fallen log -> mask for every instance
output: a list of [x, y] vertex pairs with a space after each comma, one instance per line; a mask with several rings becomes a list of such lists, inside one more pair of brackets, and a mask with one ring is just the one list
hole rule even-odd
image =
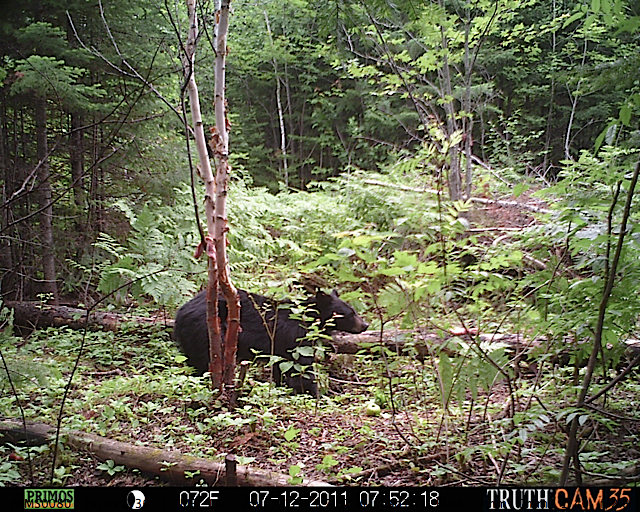
[[[202, 480], [213, 486], [227, 486], [225, 464], [183, 454], [179, 452], [130, 444], [79, 431], [64, 431], [68, 445], [79, 451], [89, 452], [101, 461], [113, 460], [116, 464], [138, 469], [143, 472], [155, 476], [174, 485], [193, 485]], [[32, 444], [42, 444], [55, 439], [55, 428], [42, 423], [27, 422], [26, 427], [20, 421], [13, 419], [0, 420], [0, 442], [16, 444], [27, 439]], [[235, 468], [235, 482], [239, 487], [271, 487], [288, 486], [289, 476], [238, 464]], [[326, 482], [304, 479], [301, 486], [329, 486]], [[199, 472], [193, 477], [186, 477], [185, 472]]]
[[[417, 331], [405, 331], [392, 329], [381, 332], [372, 330], [357, 334], [334, 332], [330, 341], [324, 342], [337, 354], [354, 354], [361, 350], [382, 344], [388, 349], [400, 354], [405, 348], [407, 343], [411, 343], [418, 359], [422, 360], [431, 353], [443, 350], [451, 356], [455, 356], [455, 352], [446, 346], [446, 341], [455, 336], [471, 342], [472, 337], [481, 341], [501, 342], [510, 346], [518, 355], [541, 343], [544, 339], [526, 340], [519, 334], [485, 334], [467, 333], [462, 330], [457, 330], [441, 335], [421, 330]], [[124, 323], [134, 323], [144, 326], [159, 325], [171, 330], [175, 321], [164, 313], [153, 318], [99, 311], [92, 312], [87, 316], [86, 310], [67, 306], [55, 306], [32, 302], [9, 302], [5, 305], [14, 309], [14, 327], [29, 329], [64, 326], [74, 329], [81, 329], [117, 331]], [[640, 351], [638, 342], [628, 339], [627, 344], [634, 353]]]
[[133, 322], [142, 325], [154, 325], [173, 326], [173, 319], [159, 314], [156, 318], [151, 318], [110, 312], [96, 311], [91, 311], [87, 317], [87, 310], [66, 306], [56, 306], [44, 304], [37, 302], [6, 302], [6, 306], [14, 310], [14, 326], [31, 330], [42, 328], [66, 326], [72, 329], [81, 329], [117, 331], [123, 323]]
[[[44, 305], [37, 302], [6, 302], [7, 306], [14, 309], [14, 325], [19, 330], [23, 328], [29, 330], [50, 327], [66, 327], [77, 330], [86, 328], [92, 330], [118, 331], [124, 323], [133, 323], [143, 326], [159, 325], [169, 329], [173, 329], [174, 319], [164, 314], [151, 318], [111, 312], [95, 311], [88, 314], [86, 310], [67, 306]], [[365, 348], [382, 343], [388, 349], [400, 353], [407, 342], [411, 341], [417, 352], [419, 358], [425, 358], [431, 348], [440, 346], [453, 335], [469, 336], [464, 333], [453, 332], [445, 336], [440, 336], [434, 333], [393, 330], [386, 330], [381, 333], [373, 330], [357, 334], [334, 332], [328, 344], [336, 353], [353, 354]], [[505, 342], [520, 347], [523, 343], [522, 338], [516, 335], [499, 335], [481, 334], [479, 339]]]
[[380, 331], [369, 331], [358, 334], [353, 334], [338, 332], [333, 333], [332, 340], [328, 342], [336, 353], [354, 354], [360, 350], [376, 345], [382, 344], [388, 349], [398, 353], [402, 352], [410, 342], [418, 358], [423, 359], [429, 354], [442, 350], [451, 356], [457, 355], [455, 351], [446, 346], [446, 342], [454, 337], [471, 343], [473, 338], [483, 342], [498, 342], [507, 344], [518, 353], [530, 348], [539, 344], [541, 340], [531, 340], [527, 341], [519, 334], [485, 334], [467, 333], [460, 329], [441, 336], [431, 332], [417, 331], [384, 330], [381, 337]]
[[[553, 211], [540, 206], [526, 203], [520, 203], [516, 201], [497, 200], [479, 197], [470, 197], [467, 201], [488, 205], [496, 205], [502, 207], [512, 207], [545, 214], [553, 212]], [[365, 184], [401, 190], [427, 194], [440, 195], [442, 192], [438, 190], [425, 188], [412, 187], [404, 185], [385, 182], [372, 179], [363, 180]]]

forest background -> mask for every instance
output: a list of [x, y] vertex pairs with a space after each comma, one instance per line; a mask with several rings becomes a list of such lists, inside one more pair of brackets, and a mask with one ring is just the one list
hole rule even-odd
[[[518, 465], [497, 464], [493, 447], [479, 443], [454, 457], [463, 473], [476, 452], [494, 463], [498, 481], [531, 479], [540, 459], [522, 463], [522, 447], [540, 435], [560, 454], [563, 438], [569, 440], [562, 471], [552, 462], [540, 480], [566, 479], [570, 462], [579, 476], [584, 469], [576, 461], [578, 433], [601, 424], [612, 431], [612, 418], [585, 408], [597, 361], [603, 385], [612, 381], [637, 330], [639, 278], [638, 214], [633, 205], [638, 166], [640, 90], [640, 5], [637, 1], [605, 0], [555, 2], [530, 0], [412, 2], [267, 0], [260, 2], [233, 0], [230, 30], [227, 81], [232, 179], [229, 201], [229, 257], [236, 286], [277, 295], [290, 294], [300, 282], [311, 279], [328, 287], [339, 286], [343, 297], [382, 328], [386, 323], [413, 332], [517, 332], [545, 342], [535, 359], [539, 369], [566, 354], [574, 366], [554, 392], [568, 393], [566, 406], [554, 411], [531, 403], [518, 410], [515, 388], [510, 386], [509, 425], [495, 426], [515, 434], [495, 453], [518, 453]], [[198, 238], [182, 109], [181, 39], [187, 32], [185, 8], [180, 2], [35, 1], [3, 4], [0, 22], [0, 179], [2, 186], [0, 225], [0, 283], [3, 300], [96, 305], [136, 308], [181, 305], [203, 285], [206, 265], [192, 257]], [[478, 389], [489, 393], [498, 375], [511, 383], [521, 376], [507, 347], [460, 342], [451, 352], [430, 353], [438, 377], [428, 377], [445, 416], [454, 402], [475, 409]], [[202, 30], [196, 56], [204, 120], [213, 126], [213, 3], [200, 4]], [[395, 413], [392, 377], [372, 398]], [[622, 443], [615, 459], [628, 468], [638, 459]], [[494, 199], [511, 200], [510, 206], [488, 205]], [[6, 326], [12, 323], [10, 309], [3, 310]], [[16, 345], [9, 329], [5, 330], [6, 343]], [[334, 471], [324, 461], [317, 472]]]

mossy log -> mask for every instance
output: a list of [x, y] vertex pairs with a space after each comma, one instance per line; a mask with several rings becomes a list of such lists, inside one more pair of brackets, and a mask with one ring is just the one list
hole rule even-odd
[[[147, 474], [155, 476], [174, 485], [194, 485], [202, 480], [213, 486], [226, 486], [228, 479], [243, 487], [276, 487], [289, 485], [289, 476], [246, 466], [221, 463], [184, 454], [177, 451], [170, 451], [113, 440], [96, 435], [79, 431], [65, 431], [63, 437], [67, 445], [76, 450], [88, 452], [101, 461], [112, 460], [118, 465], [123, 465], [129, 468], [135, 468]], [[26, 426], [14, 419], [0, 420], [0, 442], [18, 444], [26, 441], [31, 445], [48, 443], [55, 438], [55, 428], [42, 423], [27, 422]], [[326, 482], [304, 479], [301, 486], [329, 486]], [[229, 476], [226, 472], [225, 466], [235, 466], [235, 474]], [[192, 477], [187, 477], [186, 473], [198, 473]]]

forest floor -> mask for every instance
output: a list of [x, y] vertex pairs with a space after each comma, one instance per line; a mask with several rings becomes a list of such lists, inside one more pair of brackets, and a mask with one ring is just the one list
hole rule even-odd
[[[552, 485], [557, 481], [564, 453], [566, 415], [576, 396], [566, 392], [571, 370], [547, 366], [543, 373], [521, 372], [509, 381], [495, 378], [487, 388], [464, 385], [443, 408], [435, 360], [428, 357], [421, 362], [406, 353], [331, 354], [323, 364], [320, 381], [325, 392], [319, 399], [297, 395], [265, 383], [267, 368], [253, 368], [241, 394], [238, 407], [232, 410], [217, 402], [211, 403], [207, 380], [190, 377], [187, 370], [172, 362], [179, 354], [166, 332], [154, 333], [135, 327], [116, 333], [90, 333], [67, 403], [64, 426], [113, 439], [169, 450], [222, 462], [225, 454], [234, 453], [240, 465], [290, 476], [292, 486], [301, 478], [337, 485], [380, 486], [437, 486]], [[582, 440], [585, 477], [604, 485], [621, 472], [631, 476], [640, 465], [636, 413], [639, 405], [635, 377], [612, 391], [610, 401], [597, 419], [590, 418]], [[30, 350], [59, 371], [60, 377], [50, 391], [39, 387], [24, 391], [28, 419], [55, 424], [62, 390], [74, 364], [81, 333], [63, 329], [37, 330], [20, 350]], [[127, 486], [170, 485], [157, 477], [120, 466], [107, 467], [90, 454], [62, 450], [58, 484], [69, 486]], [[520, 209], [489, 206], [473, 213], [472, 219], [485, 227], [523, 227], [533, 220]], [[51, 452], [32, 453], [36, 485], [43, 485], [50, 472]], [[32, 485], [25, 462], [18, 462], [20, 480], [6, 481], [10, 485]], [[13, 402], [0, 402], [0, 416], [13, 416]], [[378, 416], [366, 410], [372, 402], [382, 408]]]
[[[367, 402], [362, 390], [343, 382], [353, 376], [353, 369], [347, 367], [342, 356], [338, 356], [343, 372], [331, 377], [339, 380], [339, 389], [329, 392], [318, 401], [310, 397], [295, 396], [266, 384], [257, 384], [252, 392], [272, 394], [274, 398], [267, 410], [255, 411], [256, 404], [240, 406], [240, 414], [223, 409], [206, 409], [209, 418], [222, 417], [228, 419], [226, 428], [219, 422], [214, 431], [203, 432], [196, 451], [192, 440], [187, 442], [188, 433], [199, 432], [181, 403], [182, 412], [171, 417], [169, 431], [185, 434], [167, 436], [161, 414], [142, 426], [118, 421], [105, 436], [139, 444], [193, 454], [221, 461], [222, 454], [234, 453], [241, 464], [247, 462], [251, 468], [288, 475], [292, 466], [299, 467], [303, 478], [335, 485], [373, 486], [495, 486], [501, 473], [505, 484], [552, 485], [562, 461], [562, 450], [553, 446], [564, 438], [561, 422], [552, 421], [521, 443], [512, 443], [508, 449], [497, 434], [510, 435], [509, 429], [495, 428], [509, 423], [508, 414], [511, 394], [505, 382], [493, 386], [489, 394], [480, 391], [475, 401], [469, 395], [462, 408], [452, 407], [451, 414], [444, 414], [437, 403], [429, 404], [423, 395], [413, 404], [405, 404], [395, 412], [385, 407], [379, 416], [368, 416], [364, 411]], [[584, 455], [587, 461], [594, 457], [613, 468], [622, 466], [640, 458], [640, 454], [633, 439], [637, 437], [637, 420], [632, 420], [637, 399], [627, 391], [627, 410], [610, 409], [606, 413], [619, 419], [605, 428], [595, 426], [590, 435], [591, 445]], [[130, 486], [171, 485], [152, 476], [118, 466], [111, 476], [91, 454], [73, 453], [65, 450], [61, 459], [70, 469], [65, 486]], [[604, 486], [611, 476], [587, 471], [587, 478]], [[47, 473], [50, 457], [35, 458], [36, 472], [40, 459], [42, 473]], [[516, 410], [524, 411], [526, 400], [517, 400]], [[140, 403], [163, 397], [139, 396]], [[523, 389], [535, 379], [530, 375], [527, 383], [520, 381]], [[163, 446], [158, 440], [168, 438], [171, 446]], [[618, 394], [615, 404], [624, 403], [624, 397]], [[188, 407], [197, 408], [206, 404], [190, 403]], [[407, 366], [397, 372], [416, 371]], [[165, 400], [162, 407], [171, 409], [170, 403]], [[130, 403], [132, 410], [137, 410], [136, 403]], [[264, 394], [258, 402], [264, 404]], [[252, 420], [242, 424], [250, 416]]]

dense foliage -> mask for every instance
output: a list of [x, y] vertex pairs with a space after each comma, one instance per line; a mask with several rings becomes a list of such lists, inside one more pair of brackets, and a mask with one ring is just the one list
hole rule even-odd
[[[499, 173], [511, 183], [533, 176], [540, 183], [556, 179], [565, 159], [576, 160], [582, 151], [608, 144], [631, 148], [637, 146], [638, 83], [637, 14], [632, 3], [595, 1], [589, 6], [574, 1], [560, 5], [518, 0], [498, 4], [445, 2], [418, 5], [402, 2], [321, 3], [281, 0], [259, 3], [238, 0], [233, 6], [227, 90], [232, 126], [232, 155], [235, 173], [248, 185], [266, 186], [273, 193], [291, 187], [304, 190], [308, 183], [355, 171], [386, 172], [392, 164], [418, 158], [426, 176], [442, 177], [456, 201], [482, 185], [474, 174], [479, 163], [506, 169]], [[2, 247], [2, 292], [4, 297], [33, 298], [39, 292], [88, 299], [84, 270], [103, 266], [104, 253], [94, 245], [102, 233], [122, 242], [131, 226], [119, 205], [127, 204], [135, 214], [143, 204], [174, 204], [188, 175], [180, 114], [179, 50], [185, 27], [184, 8], [179, 2], [171, 11], [151, 3], [77, 1], [69, 5], [41, 0], [6, 7], [2, 35], [0, 160], [3, 188]], [[199, 47], [198, 74], [203, 99], [212, 97], [212, 5], [204, 1], [200, 9], [204, 27]], [[205, 118], [212, 120], [211, 101], [204, 102]]]

